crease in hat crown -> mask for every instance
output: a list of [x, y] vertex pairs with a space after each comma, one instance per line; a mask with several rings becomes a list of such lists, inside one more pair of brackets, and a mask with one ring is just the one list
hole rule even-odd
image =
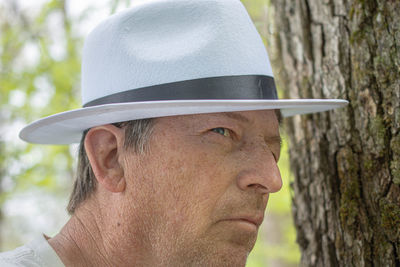
[[242, 3], [238, 0], [158, 0], [139, 3], [130, 9], [110, 17], [100, 24], [90, 33], [85, 42], [82, 63], [82, 103], [84, 104], [107, 95], [133, 89], [180, 81], [211, 77], [245, 75], [260, 75], [273, 76], [267, 52], [259, 35]]

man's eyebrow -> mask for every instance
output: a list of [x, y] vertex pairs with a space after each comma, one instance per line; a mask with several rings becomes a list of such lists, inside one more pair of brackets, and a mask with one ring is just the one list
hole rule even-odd
[[[220, 114], [222, 114], [233, 119], [235, 119], [244, 122], [248, 123], [251, 121], [246, 117], [244, 116], [239, 113], [235, 112], [223, 112]], [[280, 110], [278, 109], [279, 110], [274, 110], [278, 120], [279, 126], [282, 126], [282, 114]]]
[[234, 119], [244, 122], [248, 123], [251, 121], [248, 118], [238, 113], [234, 112], [222, 112], [222, 114], [233, 119]]
[[[243, 122], [249, 123], [250, 121], [248, 118], [239, 113], [233, 112], [222, 112], [223, 115]], [[266, 141], [267, 141], [270, 143], [279, 143], [281, 147], [282, 145], [282, 137], [279, 135], [273, 135], [275, 136], [266, 137]]]

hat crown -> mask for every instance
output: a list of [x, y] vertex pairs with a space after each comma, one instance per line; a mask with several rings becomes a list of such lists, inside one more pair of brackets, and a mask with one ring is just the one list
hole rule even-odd
[[211, 77], [246, 75], [260, 75], [273, 76], [268, 56], [262, 41], [244, 7], [239, 0], [158, 0], [143, 2], [125, 11], [112, 16], [96, 27], [86, 39], [83, 53], [82, 68], [82, 103], [84, 104], [99, 98], [121, 92], [161, 84]]

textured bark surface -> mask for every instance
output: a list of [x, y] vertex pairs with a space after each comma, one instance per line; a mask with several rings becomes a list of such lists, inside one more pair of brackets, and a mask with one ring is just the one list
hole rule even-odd
[[291, 166], [295, 176], [293, 206], [293, 213], [302, 254], [301, 266], [400, 266], [400, 15], [400, 1], [347, 0], [271, 0], [270, 52], [276, 72], [278, 86], [284, 94], [280, 97], [297, 98], [344, 98], [350, 101], [349, 107], [331, 112], [294, 117], [285, 121], [290, 141]]

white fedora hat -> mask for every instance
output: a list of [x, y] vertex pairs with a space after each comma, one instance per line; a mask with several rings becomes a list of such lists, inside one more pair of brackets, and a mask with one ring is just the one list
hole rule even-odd
[[20, 136], [23, 140], [34, 143], [51, 144], [67, 144], [79, 142], [83, 131], [95, 126], [130, 120], [177, 115], [254, 110], [280, 109], [284, 117], [288, 116], [330, 110], [347, 104], [347, 100], [323, 99], [278, 99], [268, 55], [260, 37], [244, 7], [239, 0], [155, 0], [140, 3], [130, 9], [110, 17], [95, 28], [86, 39], [82, 58], [82, 96], [83, 108], [56, 114], [31, 123], [20, 132]]

